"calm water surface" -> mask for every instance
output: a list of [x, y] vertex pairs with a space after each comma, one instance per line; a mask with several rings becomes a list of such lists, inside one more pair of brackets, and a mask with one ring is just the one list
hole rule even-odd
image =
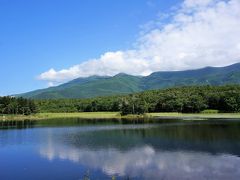
[[240, 121], [226, 121], [220, 120], [215, 121], [189, 122], [171, 121], [154, 124], [107, 124], [102, 123], [98, 124], [79, 124], [79, 121], [72, 121], [64, 124], [65, 120], [58, 123], [52, 124], [46, 122], [40, 124], [27, 122], [22, 129], [0, 129], [0, 179], [5, 180], [18, 179], [16, 180], [57, 179], [116, 179], [158, 179], [162, 180], [169, 179], [222, 179], [227, 180], [236, 179], [240, 179]]

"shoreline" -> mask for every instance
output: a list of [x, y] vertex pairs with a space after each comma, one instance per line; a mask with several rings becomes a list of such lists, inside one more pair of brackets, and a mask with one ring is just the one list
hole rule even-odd
[[121, 116], [119, 112], [80, 112], [78, 113], [41, 113], [25, 116], [27, 115], [0, 115], [0, 121], [13, 121], [34, 120], [44, 120], [59, 119], [68, 118], [89, 119], [127, 119], [131, 120], [138, 119], [152, 119], [150, 118], [159, 119], [166, 119], [164, 120], [170, 119], [191, 120], [197, 120], [218, 119], [239, 119], [240, 121], [240, 113], [215, 113], [211, 114], [203, 113], [192, 114], [174, 113], [147, 113], [143, 115], [131, 115]]

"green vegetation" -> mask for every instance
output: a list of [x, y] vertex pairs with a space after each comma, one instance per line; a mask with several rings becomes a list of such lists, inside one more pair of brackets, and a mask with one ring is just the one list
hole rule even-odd
[[28, 99], [11, 97], [7, 96], [8, 97], [0, 97], [0, 113], [3, 114], [14, 114], [29, 115], [37, 112], [37, 108], [33, 100]]
[[120, 74], [117, 75], [113, 77], [104, 77], [94, 76], [86, 78], [79, 78], [62, 85], [56, 87], [52, 87], [47, 89], [39, 90], [20, 95], [18, 95], [26, 98], [41, 99], [51, 99], [74, 98], [88, 98], [100, 96], [107, 96], [119, 94], [127, 94], [137, 92], [141, 92], [139, 91], [143, 90], [138, 87], [140, 82], [140, 77], [130, 76], [132, 75]]
[[214, 113], [210, 114], [204, 113], [193, 113], [195, 114], [190, 113], [186, 114], [187, 113], [148, 113], [146, 114], [148, 118], [154, 118], [177, 119], [192, 120], [196, 120], [213, 119], [240, 119], [240, 113]]
[[144, 122], [148, 122], [148, 120], [151, 120], [156, 118], [161, 119], [172, 119], [191, 120], [195, 120], [216, 119], [240, 119], [240, 113], [227, 113], [207, 114], [197, 113], [193, 114], [177, 113], [147, 113], [143, 115], [129, 115], [121, 116], [119, 112], [80, 112], [78, 113], [40, 113], [28, 115], [22, 115], [18, 114], [12, 115], [6, 115], [0, 116], [0, 122], [3, 121], [13, 121], [34, 120], [56, 120], [56, 122], [60, 122], [62, 118], [63, 119], [71, 119], [92, 120], [99, 120], [103, 119], [110, 120], [119, 120], [124, 119], [128, 121], [135, 120], [144, 120]]
[[[27, 118], [23, 115], [33, 114], [39, 112], [41, 113], [29, 116], [30, 119], [38, 119], [67, 118], [85, 118], [89, 119], [94, 118], [140, 118], [144, 117], [143, 114], [147, 117], [156, 117], [160, 116], [163, 117], [167, 116], [171, 117], [195, 117], [197, 112], [199, 117], [211, 117], [215, 118], [223, 116], [225, 115], [221, 113], [240, 113], [240, 85], [228, 85], [226, 86], [198, 86], [186, 87], [172, 88], [161, 90], [152, 90], [128, 95], [100, 97], [87, 99], [59, 99], [37, 100], [33, 100], [21, 98], [5, 97], [0, 98], [0, 109], [3, 114], [21, 114], [18, 116], [14, 116], [8, 115], [3, 117], [6, 119], [14, 118], [18, 119]], [[236, 118], [234, 117], [239, 117], [238, 114], [233, 115], [229, 114], [227, 115]]]
[[75, 118], [92, 119], [98, 118], [101, 119], [110, 119], [119, 118], [121, 117], [119, 113], [119, 112], [86, 112], [82, 112], [78, 113], [40, 113], [33, 116], [39, 119], [49, 119], [66, 118]]
[[105, 77], [95, 76], [84, 78], [79, 78], [59, 86], [35, 91], [19, 95], [26, 98], [41, 99], [59, 99], [68, 98], [72, 99], [77, 98], [90, 98], [102, 96], [108, 96], [126, 94], [140, 92], [147, 90], [162, 89], [174, 87], [204, 85], [211, 85], [216, 86], [230, 84], [240, 84], [240, 63], [229, 66], [220, 68], [208, 67], [196, 70], [180, 71], [156, 72], [146, 77], [133, 76], [122, 73], [112, 77]]
[[200, 113], [207, 114], [215, 114], [219, 113], [219, 110], [209, 109], [205, 109], [207, 110], [204, 110]]
[[121, 112], [122, 115], [133, 114], [141, 114], [155, 112], [168, 112], [191, 113], [201, 113], [199, 112], [207, 113], [211, 112], [232, 113], [240, 112], [240, 85], [230, 85], [226, 86], [197, 86], [189, 87], [173, 88], [162, 90], [157, 90], [145, 91], [145, 92], [119, 96], [111, 96], [94, 98], [86, 99], [66, 99], [44, 100], [34, 100], [40, 112], [58, 113], [67, 112], [69, 113], [74, 112]]
[[76, 113], [39, 113], [28, 115], [19, 115], [21, 114], [15, 115], [5, 115], [1, 117], [0, 118], [0, 119], [5, 120], [35, 120], [54, 119], [61, 119], [67, 118], [65, 119], [71, 118], [90, 119], [117, 119], [121, 118], [121, 116], [119, 112], [80, 112]]

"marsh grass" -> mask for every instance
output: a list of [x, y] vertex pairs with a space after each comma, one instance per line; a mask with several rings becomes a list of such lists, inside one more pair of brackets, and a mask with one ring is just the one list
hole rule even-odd
[[192, 114], [178, 113], [148, 113], [147, 116], [154, 118], [179, 118], [183, 119], [185, 118], [189, 118], [209, 119], [240, 119], [240, 113], [196, 113]]
[[240, 119], [240, 113], [215, 113], [217, 112], [207, 113], [186, 114], [180, 113], [147, 113], [143, 115], [129, 115], [121, 116], [119, 112], [79, 112], [77, 113], [41, 113], [25, 116], [27, 115], [1, 115], [0, 117], [0, 121], [17, 120], [39, 120], [54, 119], [69, 118], [90, 119], [122, 119], [130, 121], [133, 120], [143, 120], [143, 118], [146, 122], [149, 120], [158, 118], [159, 119], [175, 119], [173, 118], [182, 119], [234, 119]]

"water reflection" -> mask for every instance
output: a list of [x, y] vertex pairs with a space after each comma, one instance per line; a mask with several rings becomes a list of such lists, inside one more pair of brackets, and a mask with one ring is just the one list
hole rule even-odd
[[110, 177], [114, 176], [144, 179], [238, 179], [240, 176], [240, 143], [239, 123], [203, 123], [201, 124], [177, 124], [153, 126], [129, 126], [109, 126], [81, 128], [55, 129], [49, 129], [46, 134], [47, 142], [41, 145], [39, 152], [42, 157], [47, 159], [52, 162], [59, 160], [67, 160], [85, 167], [91, 171], [99, 170]]
[[116, 149], [109, 149], [111, 148], [97, 150], [66, 148], [61, 149], [61, 147], [50, 147], [46, 149], [41, 149], [40, 153], [42, 156], [47, 158], [51, 161], [58, 158], [80, 163], [90, 169], [101, 169], [102, 171], [110, 176], [115, 175], [131, 177], [141, 177], [145, 179], [207, 179], [205, 178], [214, 179], [237, 179], [240, 175], [240, 158], [236, 156], [223, 154], [215, 155], [207, 153], [173, 151], [175, 152], [157, 151], [149, 146], [135, 148], [125, 152], [122, 152]]

